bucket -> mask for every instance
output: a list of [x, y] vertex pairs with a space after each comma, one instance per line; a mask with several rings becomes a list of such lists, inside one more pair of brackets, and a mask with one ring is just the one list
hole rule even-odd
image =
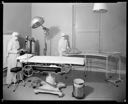
[[83, 79], [77, 78], [79, 79], [74, 79], [73, 84], [73, 89], [72, 96], [76, 98], [81, 99], [85, 97], [85, 83]]

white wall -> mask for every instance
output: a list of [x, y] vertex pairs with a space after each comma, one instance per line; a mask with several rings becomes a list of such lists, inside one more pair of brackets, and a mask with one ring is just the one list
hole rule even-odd
[[103, 41], [102, 39], [103, 43], [103, 50], [106, 51], [120, 51], [124, 57], [125, 55], [126, 57], [126, 3], [124, 2], [125, 3], [120, 3], [114, 4], [116, 3], [110, 3], [106, 6], [108, 6], [108, 12], [107, 14], [103, 16], [102, 22], [103, 26], [102, 30], [103, 32], [103, 39], [102, 37]]
[[9, 33], [15, 31], [19, 32], [20, 33], [24, 36], [27, 35], [31, 35], [31, 28], [28, 26], [30, 26], [31, 18], [31, 3], [4, 3], [3, 6], [3, 32], [5, 33]]
[[[126, 4], [125, 2], [123, 3], [106, 3], [108, 8], [108, 12], [102, 14], [101, 19], [101, 47], [102, 51], [107, 52], [119, 51], [124, 56], [126, 56]], [[94, 50], [98, 51], [99, 47], [98, 48], [99, 40], [99, 18], [99, 14], [95, 13], [92, 11], [93, 7], [93, 3], [86, 3], [88, 4], [75, 5], [76, 9], [76, 47], [81, 50], [86, 51], [86, 50], [90, 50], [94, 51]]]

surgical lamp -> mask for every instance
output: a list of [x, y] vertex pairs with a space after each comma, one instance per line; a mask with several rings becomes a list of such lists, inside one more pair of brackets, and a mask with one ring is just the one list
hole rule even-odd
[[43, 26], [44, 22], [45, 22], [43, 17], [41, 17], [37, 16], [33, 18], [31, 22], [31, 28], [33, 29], [37, 28], [41, 26], [44, 31], [45, 37], [44, 36], [45, 46], [43, 52], [43, 53], [46, 57], [47, 51], [47, 39], [46, 38], [48, 34], [49, 29], [48, 28]]

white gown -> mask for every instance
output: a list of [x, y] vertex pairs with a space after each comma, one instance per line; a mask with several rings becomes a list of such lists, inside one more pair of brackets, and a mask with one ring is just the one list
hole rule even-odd
[[11, 39], [8, 44], [7, 51], [7, 67], [8, 67], [6, 80], [6, 84], [11, 84], [13, 81], [15, 84], [16, 80], [16, 74], [11, 72], [10, 73], [10, 69], [16, 67], [17, 62], [16, 59], [19, 55], [18, 53], [17, 53], [19, 48], [20, 48], [18, 39], [16, 42], [14, 39]]
[[64, 51], [66, 51], [67, 44], [67, 40], [64, 39], [64, 37], [61, 37], [58, 43], [58, 48], [59, 56], [62, 56]]
[[63, 38], [65, 37], [61, 37], [58, 43], [58, 48], [59, 56], [62, 56], [63, 55], [63, 51], [64, 53], [67, 49], [68, 45], [68, 43], [66, 39]]

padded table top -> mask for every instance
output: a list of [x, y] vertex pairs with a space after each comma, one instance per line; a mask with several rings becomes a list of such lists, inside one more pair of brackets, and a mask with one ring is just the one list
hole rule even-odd
[[[21, 59], [21, 62], [38, 63], [43, 63], [58, 64], [69, 64], [80, 65], [84, 65], [85, 63], [85, 58], [73, 57], [58, 56], [32, 56], [32, 57]], [[19, 59], [20, 61], [20, 58], [16, 58]]]

